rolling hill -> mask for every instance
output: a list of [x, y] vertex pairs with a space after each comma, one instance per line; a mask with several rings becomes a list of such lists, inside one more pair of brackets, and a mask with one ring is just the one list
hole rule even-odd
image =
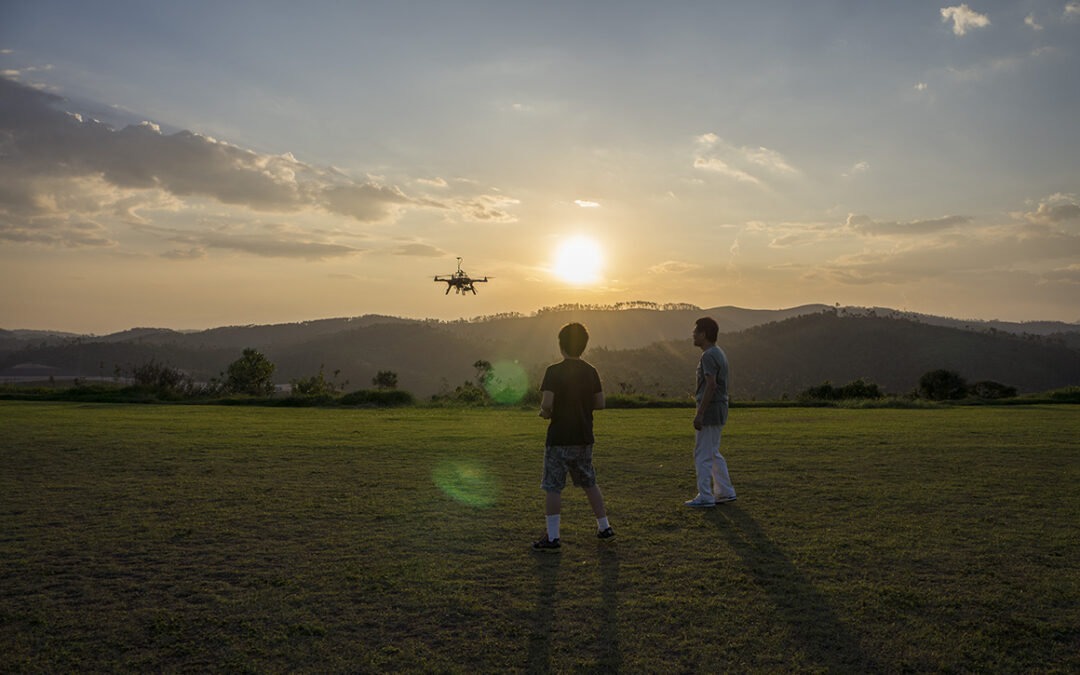
[[592, 337], [586, 357], [599, 368], [608, 390], [680, 397], [691, 389], [698, 352], [688, 340], [693, 320], [704, 313], [716, 317], [721, 326], [720, 344], [732, 363], [735, 398], [773, 398], [828, 381], [838, 385], [859, 378], [876, 383], [892, 394], [913, 390], [921, 373], [938, 368], [954, 368], [970, 381], [992, 379], [1028, 392], [1080, 384], [1080, 352], [1059, 336], [1018, 335], [984, 326], [977, 330], [928, 323], [886, 311], [849, 312], [819, 304], [775, 311], [720, 307], [709, 309], [636, 306], [618, 310], [568, 307], [548, 309], [531, 316], [507, 315], [471, 321], [439, 322], [370, 315], [360, 317], [263, 326], [234, 326], [189, 333], [157, 329], [134, 329], [109, 336], [20, 341], [9, 331], [0, 347], [0, 377], [15, 375], [25, 363], [55, 370], [56, 376], [107, 377], [153, 358], [184, 370], [200, 381], [216, 376], [247, 347], [259, 349], [276, 364], [275, 381], [283, 382], [317, 373], [322, 364], [328, 377], [338, 370], [338, 382], [348, 380], [350, 389], [367, 388], [377, 370], [392, 370], [398, 374], [400, 387], [424, 398], [475, 376], [474, 361], [517, 360], [536, 382], [546, 364], [558, 359], [555, 335], [562, 324], [576, 320], [588, 325]]

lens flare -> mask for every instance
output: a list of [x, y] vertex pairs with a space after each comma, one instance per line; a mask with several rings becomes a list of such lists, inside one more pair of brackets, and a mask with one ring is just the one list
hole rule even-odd
[[524, 368], [516, 362], [508, 361], [498, 361], [492, 365], [485, 378], [484, 383], [485, 391], [498, 403], [519, 403], [527, 393], [529, 386], [528, 378]]
[[495, 481], [480, 464], [470, 460], [443, 460], [433, 469], [432, 476], [433, 481], [440, 490], [459, 503], [478, 508], [487, 507], [494, 505], [497, 492], [497, 486]]

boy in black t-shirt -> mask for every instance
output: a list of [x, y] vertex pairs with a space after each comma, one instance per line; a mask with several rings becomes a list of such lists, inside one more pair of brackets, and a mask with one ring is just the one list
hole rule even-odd
[[540, 417], [551, 420], [546, 437], [543, 476], [541, 486], [546, 493], [545, 508], [547, 525], [544, 537], [533, 543], [533, 550], [543, 552], [558, 552], [561, 546], [559, 536], [561, 497], [568, 471], [575, 486], [583, 488], [597, 519], [597, 537], [602, 541], [609, 542], [616, 536], [608, 522], [602, 495], [596, 481], [592, 460], [593, 443], [592, 412], [606, 407], [600, 379], [595, 368], [580, 358], [588, 340], [588, 333], [581, 323], [569, 323], [560, 330], [558, 338], [564, 360], [548, 367], [541, 385], [542, 397]]

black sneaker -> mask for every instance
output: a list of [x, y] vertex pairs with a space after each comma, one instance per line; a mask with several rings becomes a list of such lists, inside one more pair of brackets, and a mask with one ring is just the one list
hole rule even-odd
[[549, 540], [546, 532], [543, 537], [532, 544], [532, 548], [534, 552], [554, 553], [558, 553], [561, 547], [559, 537], [553, 540]]
[[609, 527], [604, 530], [597, 533], [597, 538], [603, 542], [607, 543], [612, 541], [615, 537], [615, 533], [611, 527]]

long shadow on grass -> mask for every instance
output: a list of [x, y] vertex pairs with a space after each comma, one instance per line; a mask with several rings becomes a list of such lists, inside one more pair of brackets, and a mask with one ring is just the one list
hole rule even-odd
[[[559, 567], [561, 555], [536, 555], [536, 565], [539, 581], [535, 612], [528, 646], [527, 673], [547, 673], [552, 671], [551, 662], [552, 641], [551, 630], [554, 616]], [[599, 646], [596, 665], [600, 672], [617, 672], [621, 664], [621, 656], [618, 637], [617, 596], [619, 565], [617, 553], [612, 549], [599, 550], [599, 564], [601, 581], [600, 590], [602, 605], [598, 638]]]
[[621, 652], [619, 648], [617, 611], [618, 607], [617, 593], [619, 570], [619, 562], [616, 550], [609, 549], [599, 551], [599, 559], [601, 578], [602, 613], [599, 633], [600, 645], [597, 665], [603, 670], [609, 672], [617, 672], [621, 664]]
[[527, 673], [547, 673], [551, 671], [551, 653], [552, 649], [551, 630], [554, 615], [555, 599], [561, 555], [534, 554], [539, 581], [536, 607], [532, 629], [528, 636]]
[[777, 613], [788, 625], [790, 634], [809, 660], [827, 670], [843, 672], [882, 672], [881, 668], [863, 651], [856, 638], [831, 609], [826, 598], [766, 534], [753, 518], [733, 504], [708, 510], [707, 517], [727, 540], [733, 551], [742, 559], [747, 571], [755, 581], [773, 600]]

